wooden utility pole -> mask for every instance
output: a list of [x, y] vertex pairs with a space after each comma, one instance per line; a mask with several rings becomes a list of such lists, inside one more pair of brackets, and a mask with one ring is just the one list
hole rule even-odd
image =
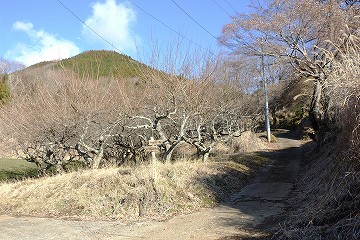
[[261, 38], [261, 72], [263, 85], [264, 93], [265, 104], [264, 108], [265, 116], [265, 125], [267, 136], [267, 140], [270, 144], [271, 140], [271, 133], [270, 128], [269, 113], [268, 100], [267, 83], [265, 73], [264, 57], [263, 44], [263, 38]]

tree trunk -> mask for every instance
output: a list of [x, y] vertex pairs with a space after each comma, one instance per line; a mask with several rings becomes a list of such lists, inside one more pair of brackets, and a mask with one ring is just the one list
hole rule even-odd
[[36, 164], [37, 168], [38, 176], [42, 177], [45, 176], [46, 176], [46, 172], [43, 166], [42, 161], [42, 160], [35, 157], [36, 158], [32, 158], [33, 162]]
[[165, 152], [165, 161], [166, 163], [170, 163], [171, 161], [172, 156], [173, 152], [173, 148], [172, 150]]
[[171, 144], [166, 144], [166, 150], [164, 154], [164, 158], [166, 163], [169, 163], [171, 161], [173, 152], [174, 152], [174, 150], [181, 142], [182, 141], [177, 141]]
[[203, 157], [202, 158], [203, 162], [207, 162], [209, 158], [210, 151], [205, 152], [203, 153]]
[[197, 155], [199, 159], [201, 158], [203, 162], [207, 162], [209, 158], [210, 152], [212, 148], [210, 147], [207, 148], [200, 145], [195, 145], [197, 149]]
[[316, 133], [317, 131], [318, 133], [321, 124], [322, 114], [321, 106], [322, 88], [321, 80], [319, 79], [317, 79], [315, 83], [312, 99], [310, 110], [310, 118], [312, 126]]
[[103, 158], [104, 152], [103, 148], [100, 148], [100, 149], [96, 154], [93, 160], [92, 167], [94, 169], [98, 169]]
[[62, 165], [62, 161], [60, 160], [59, 159], [56, 163], [55, 169], [56, 167], [56, 173], [58, 174], [62, 173], [64, 169]]

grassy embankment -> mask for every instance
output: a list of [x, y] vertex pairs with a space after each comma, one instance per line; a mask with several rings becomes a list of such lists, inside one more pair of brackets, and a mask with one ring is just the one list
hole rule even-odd
[[254, 174], [269, 163], [269, 159], [258, 153], [243, 153], [238, 155], [232, 155], [231, 159], [217, 158], [205, 163], [201, 161], [180, 161], [170, 164], [158, 163], [158, 181], [154, 182], [152, 175], [152, 165], [145, 163], [135, 167], [110, 168], [95, 170], [82, 170], [44, 178], [34, 178], [13, 182], [4, 182], [0, 184], [0, 213], [41, 216], [66, 217], [81, 219], [98, 219], [132, 221], [148, 219], [165, 219], [175, 215], [192, 212], [205, 207], [212, 207], [239, 189], [252, 179]]

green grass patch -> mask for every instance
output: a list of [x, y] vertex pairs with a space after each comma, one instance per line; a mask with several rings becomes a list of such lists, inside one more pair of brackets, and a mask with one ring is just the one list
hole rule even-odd
[[16, 159], [0, 158], [0, 181], [18, 180], [36, 176], [37, 175], [37, 171], [35, 163], [31, 163], [21, 159]]

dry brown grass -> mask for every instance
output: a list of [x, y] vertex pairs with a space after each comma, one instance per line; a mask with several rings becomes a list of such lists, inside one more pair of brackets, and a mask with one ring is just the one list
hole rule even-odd
[[[250, 131], [245, 131], [240, 136], [236, 137], [232, 137], [230, 141], [224, 142], [219, 141], [211, 151], [211, 155], [215, 157], [221, 157], [225, 155], [237, 153], [248, 153], [253, 152], [264, 149], [266, 145], [259, 136], [260, 135]], [[183, 143], [175, 149], [174, 154], [176, 158], [184, 159], [188, 159], [196, 157], [196, 148], [188, 143]]]
[[[339, 53], [340, 57], [330, 52], [326, 52], [328, 58], [333, 62], [332, 71], [328, 78], [326, 89], [329, 93], [331, 102], [331, 106], [337, 110], [332, 116], [337, 126], [341, 129], [343, 141], [348, 144], [353, 155], [357, 156], [359, 158], [360, 154], [360, 63], [360, 36], [356, 36], [349, 34], [344, 41], [344, 46], [335, 46]], [[360, 163], [360, 159], [356, 160]]]
[[87, 170], [38, 179], [30, 179], [14, 183], [4, 183], [0, 185], [0, 212], [11, 214], [64, 217], [68, 217], [84, 219], [94, 218], [101, 219], [113, 219], [127, 221], [135, 221], [141, 219], [164, 219], [177, 214], [187, 213], [205, 207], [213, 206], [244, 184], [258, 167], [265, 164], [266, 160], [255, 159], [256, 164], [251, 168], [245, 165], [252, 161], [251, 156], [244, 165], [241, 161], [235, 162], [221, 161], [205, 163], [198, 161], [185, 161], [172, 164], [158, 164], [158, 180], [155, 184], [152, 178], [151, 165], [144, 165], [133, 168], [112, 168], [96, 170]]
[[327, 146], [319, 152], [316, 147], [307, 149], [307, 154], [312, 155], [305, 157], [307, 163], [302, 170], [303, 174], [296, 187], [296, 193], [291, 200], [291, 210], [289, 213], [289, 218], [281, 224], [278, 234], [275, 239], [359, 239], [360, 235], [360, 188], [358, 183], [360, 182], [360, 173], [358, 168], [346, 161], [346, 154], [342, 152], [338, 145], [331, 143], [336, 146]]
[[304, 173], [297, 185], [298, 194], [294, 198], [292, 215], [280, 230], [277, 239], [360, 239], [360, 120], [360, 38], [349, 35], [342, 46], [335, 46], [337, 53], [331, 52], [324, 52], [333, 65], [325, 87], [330, 101], [330, 105], [333, 111], [329, 117], [337, 129], [336, 140], [325, 142], [321, 146], [307, 152], [313, 155], [307, 157], [308, 161], [302, 172]]
[[240, 137], [234, 138], [231, 144], [231, 149], [234, 149], [234, 152], [242, 152], [246, 153], [250, 152], [254, 152], [264, 148], [265, 146], [264, 142], [260, 139], [258, 135], [250, 131], [245, 131], [247, 132], [242, 133]]

